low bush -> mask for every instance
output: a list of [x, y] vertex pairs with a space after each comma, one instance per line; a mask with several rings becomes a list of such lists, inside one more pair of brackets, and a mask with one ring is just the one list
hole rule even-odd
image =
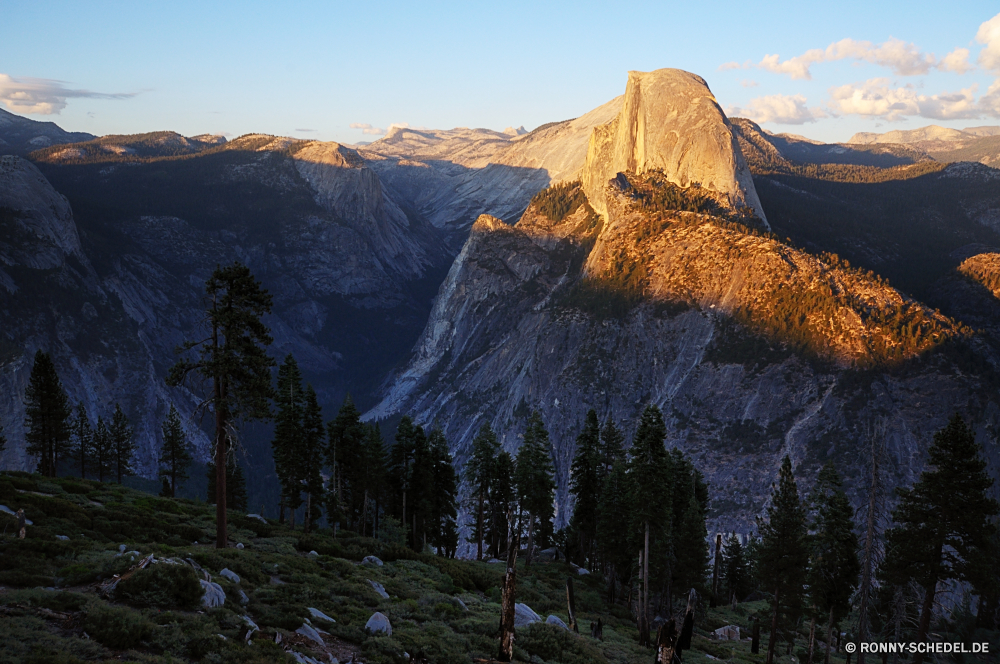
[[153, 623], [137, 611], [128, 608], [111, 606], [104, 604], [94, 604], [84, 619], [84, 629], [93, 638], [102, 644], [110, 648], [122, 650], [134, 647], [149, 637], [154, 627]]
[[558, 661], [564, 664], [586, 664], [607, 663], [606, 659], [602, 652], [589, 641], [560, 627], [544, 623], [533, 623], [518, 633], [518, 646], [530, 655], [546, 660]]
[[135, 607], [144, 608], [161, 608], [193, 609], [198, 606], [204, 591], [193, 569], [185, 565], [160, 563], [139, 571], [131, 577], [118, 585], [115, 592], [116, 598]]

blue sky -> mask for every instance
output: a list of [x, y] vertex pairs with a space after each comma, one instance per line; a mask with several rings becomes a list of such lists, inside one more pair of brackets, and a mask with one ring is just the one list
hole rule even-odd
[[38, 2], [5, 3], [0, 29], [0, 108], [36, 119], [55, 121], [66, 129], [100, 134], [171, 130], [185, 134], [262, 132], [351, 143], [373, 139], [393, 122], [431, 128], [534, 126], [580, 115], [623, 92], [627, 71], [677, 67], [703, 75], [726, 112], [753, 117], [771, 131], [796, 133], [827, 141], [845, 141], [856, 131], [883, 131], [935, 124], [954, 127], [1000, 124], [1000, 6], [995, 2], [722, 2], [428, 3], [254, 2]]

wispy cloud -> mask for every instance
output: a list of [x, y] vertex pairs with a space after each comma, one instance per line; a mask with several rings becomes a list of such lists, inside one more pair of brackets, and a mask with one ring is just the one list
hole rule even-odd
[[300, 133], [314, 133], [318, 131], [316, 129], [306, 128], [298, 128], [300, 129], [296, 129], [293, 131]]
[[[941, 64], [933, 54], [922, 52], [915, 44], [892, 38], [881, 44], [874, 45], [870, 42], [847, 38], [831, 44], [824, 49], [812, 49], [801, 55], [784, 60], [777, 54], [766, 55], [756, 66], [761, 69], [787, 75], [792, 79], [811, 80], [811, 67], [818, 63], [842, 60], [853, 60], [866, 62], [886, 67], [901, 76], [911, 76], [925, 74]], [[952, 53], [948, 62], [948, 68], [958, 64], [959, 57]]]
[[135, 96], [139, 93], [104, 93], [81, 89], [70, 89], [65, 86], [65, 82], [51, 79], [31, 78], [16, 79], [6, 74], [0, 74], [0, 101], [11, 110], [19, 113], [45, 115], [58, 114], [67, 106], [67, 98], [125, 99]]
[[381, 128], [375, 127], [367, 123], [351, 123], [349, 128], [361, 130], [363, 134], [372, 135], [384, 135], [387, 131]]
[[759, 83], [757, 81], [749, 79], [744, 79], [746, 80], [741, 81], [741, 86], [745, 88], [749, 88], [758, 87]]
[[760, 123], [769, 122], [781, 124], [799, 125], [815, 121], [827, 115], [820, 108], [808, 108], [806, 104], [806, 98], [800, 94], [790, 95], [775, 94], [756, 98], [751, 100], [746, 107], [733, 106], [726, 109], [727, 115], [745, 117]]
[[929, 95], [919, 94], [913, 86], [893, 87], [887, 78], [876, 78], [863, 83], [838, 86], [830, 89], [829, 108], [836, 114], [851, 114], [882, 118], [888, 121], [897, 121], [913, 116], [939, 120], [968, 119], [982, 116], [982, 109], [975, 99], [977, 86], [973, 85], [960, 91]]

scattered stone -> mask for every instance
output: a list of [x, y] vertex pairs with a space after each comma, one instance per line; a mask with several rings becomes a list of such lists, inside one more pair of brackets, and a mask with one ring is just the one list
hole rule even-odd
[[550, 548], [541, 550], [537, 554], [538, 559], [542, 561], [559, 561], [561, 554], [557, 548], [552, 547]]
[[383, 566], [383, 562], [378, 557], [371, 555], [365, 556], [361, 562], [362, 565], [368, 564], [378, 566]]
[[569, 631], [568, 625], [558, 617], [554, 615], [550, 614], [545, 621], [546, 624], [555, 625], [565, 630]]
[[247, 514], [246, 516], [249, 518], [255, 519], [261, 522], [266, 524], [268, 522], [265, 518], [258, 514]]
[[379, 583], [369, 579], [368, 581], [377, 594], [378, 594], [384, 599], [389, 599], [390, 597], [386, 591], [383, 585]]
[[215, 608], [224, 605], [226, 597], [225, 593], [219, 584], [210, 581], [200, 580], [201, 585], [204, 589], [204, 594], [202, 598], [202, 604], [207, 608]]
[[273, 585], [285, 585], [285, 581], [284, 583], [278, 576], [271, 576], [270, 579], [270, 583]]
[[56, 539], [63, 541], [68, 541], [70, 538], [68, 536], [60, 535], [56, 535]]
[[489, 564], [505, 564], [505, 561], [497, 558], [491, 558], [486, 561]]
[[306, 655], [299, 653], [295, 651], [286, 651], [295, 659], [298, 664], [323, 664], [315, 659]]
[[720, 640], [733, 640], [740, 641], [740, 627], [736, 625], [727, 625], [713, 631], [713, 637]]
[[306, 555], [313, 557], [318, 557], [319, 555], [317, 551], [313, 550]]
[[462, 610], [468, 612], [469, 610], [467, 606], [460, 598], [454, 596], [453, 600]]
[[127, 547], [125, 544], [121, 544], [119, 547], [119, 551], [120, 553], [124, 553]]
[[241, 543], [237, 543], [236, 548], [236, 549], [241, 550], [245, 549], [244, 548], [244, 545]]
[[336, 621], [318, 609], [311, 607], [306, 608], [310, 613], [312, 617], [317, 619], [331, 623], [335, 623]]
[[249, 605], [249, 598], [241, 588], [238, 592], [240, 604], [243, 606]]
[[575, 571], [578, 575], [587, 575], [591, 572], [585, 568], [576, 565], [572, 563], [570, 563], [571, 566]]
[[308, 624], [304, 624], [295, 632], [318, 643], [325, 646], [322, 636], [317, 632], [315, 628]]
[[369, 619], [366, 624], [364, 629], [370, 636], [380, 632], [390, 636], [392, 635], [392, 628], [389, 619], [383, 614], [379, 612], [375, 612]]
[[525, 604], [521, 603], [515, 603], [515, 627], [524, 627], [530, 624], [541, 621], [541, 617]]
[[244, 638], [245, 641], [249, 642], [252, 636], [255, 632], [259, 631], [259, 628], [253, 620], [249, 616], [245, 615], [241, 617], [247, 627], [246, 635], [245, 633]]
[[238, 575], [227, 568], [225, 568], [219, 572], [219, 575], [229, 580], [234, 583], [239, 584], [240, 582], [240, 578]]

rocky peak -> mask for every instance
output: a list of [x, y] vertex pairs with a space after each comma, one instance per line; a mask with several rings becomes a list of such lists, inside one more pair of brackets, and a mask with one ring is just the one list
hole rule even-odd
[[703, 79], [693, 74], [677, 69], [663, 69], [650, 72], [629, 72], [627, 87], [620, 112], [610, 123], [593, 128], [582, 178], [584, 189], [594, 209], [601, 214], [607, 214], [605, 186], [619, 172], [641, 173], [653, 169], [662, 171], [671, 182], [685, 188], [695, 184], [721, 194], [733, 209], [750, 208], [766, 225], [766, 219], [736, 137], [728, 120]]

